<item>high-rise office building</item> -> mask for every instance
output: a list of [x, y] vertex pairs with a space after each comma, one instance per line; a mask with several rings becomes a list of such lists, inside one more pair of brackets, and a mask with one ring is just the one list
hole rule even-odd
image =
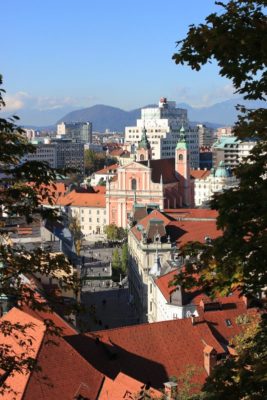
[[173, 101], [169, 101], [165, 98], [161, 98], [158, 107], [145, 108], [141, 110], [141, 118], [137, 120], [136, 127], [125, 127], [125, 143], [133, 144], [137, 149], [138, 143], [141, 139], [143, 129], [146, 128], [147, 136], [151, 146], [152, 154], [152, 159], [173, 158], [175, 155], [175, 151], [176, 145], [180, 137], [180, 130], [183, 126], [185, 133], [185, 137], [189, 147], [191, 166], [193, 168], [199, 168], [199, 136], [197, 128], [190, 128], [186, 109], [176, 108], [176, 103]]
[[92, 123], [90, 122], [73, 122], [69, 123], [63, 122], [57, 125], [57, 137], [66, 138], [78, 143], [92, 143]]

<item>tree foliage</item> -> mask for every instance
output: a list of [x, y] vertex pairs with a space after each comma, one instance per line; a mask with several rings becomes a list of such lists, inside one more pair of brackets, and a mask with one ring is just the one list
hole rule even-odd
[[[234, 128], [234, 132], [239, 139], [255, 139], [257, 143], [247, 158], [235, 170], [240, 182], [239, 186], [216, 195], [211, 203], [211, 207], [220, 213], [216, 224], [223, 232], [222, 236], [204, 245], [199, 244], [186, 246], [183, 251], [191, 256], [191, 262], [187, 263], [185, 271], [178, 276], [175, 283], [190, 287], [200, 284], [214, 294], [220, 292], [225, 294], [237, 288], [246, 295], [259, 296], [267, 286], [266, 262], [267, 256], [267, 114], [266, 108], [248, 109], [239, 104], [238, 109], [240, 114]], [[266, 100], [267, 74], [266, 70], [267, 56], [266, 30], [267, 24], [265, 9], [267, 0], [231, 0], [226, 3], [216, 2], [219, 7], [219, 11], [208, 16], [203, 24], [190, 26], [186, 38], [178, 42], [178, 52], [172, 57], [177, 64], [188, 64], [192, 69], [199, 71], [203, 65], [214, 60], [218, 63], [220, 74], [232, 80], [235, 91], [250, 100]], [[214, 371], [204, 388], [205, 399], [258, 399], [267, 398], [266, 363], [266, 318], [264, 314], [257, 330], [251, 332], [239, 348], [237, 357], [228, 359]]]
[[177, 42], [179, 49], [177, 53], [172, 56], [177, 64], [187, 64], [193, 69], [199, 71], [203, 65], [215, 59], [217, 62], [220, 70], [220, 74], [232, 80], [237, 93], [244, 95], [248, 99], [264, 99], [266, 94], [267, 78], [266, 66], [267, 54], [266, 31], [266, 16], [264, 12], [264, 8], [267, 4], [266, 0], [231, 0], [226, 3], [220, 2], [214, 2], [224, 9], [220, 12], [211, 14], [205, 19], [206, 23], [197, 26], [191, 25], [185, 39]]
[[108, 157], [104, 152], [97, 153], [90, 149], [86, 149], [85, 152], [85, 172], [88, 174], [92, 174], [92, 173], [101, 169], [105, 166], [114, 164], [118, 161], [112, 157]]
[[222, 400], [227, 399], [231, 400], [242, 399], [249, 399], [258, 400], [266, 398], [267, 390], [267, 332], [266, 315], [263, 315], [262, 319], [259, 324], [256, 320], [248, 320], [242, 323], [245, 327], [243, 332], [233, 339], [233, 343], [236, 353], [236, 357], [228, 357], [221, 362], [208, 379], [204, 386], [201, 399], [206, 400]]
[[128, 247], [127, 243], [124, 243], [122, 247], [121, 256], [121, 268], [123, 273], [126, 274], [128, 267]]
[[111, 224], [106, 226], [105, 225], [104, 232], [107, 236], [107, 239], [112, 241], [121, 240], [125, 239], [127, 236], [127, 232], [124, 228], [116, 226], [115, 224]]
[[[210, 207], [219, 211], [217, 225], [223, 232], [223, 236], [202, 248], [202, 255], [196, 264], [196, 271], [201, 274], [204, 283], [214, 289], [231, 290], [238, 285], [244, 293], [256, 295], [267, 285], [267, 279], [265, 261], [267, 254], [267, 205], [265, 201], [267, 190], [266, 170], [267, 166], [267, 110], [263, 108], [252, 110], [246, 110], [243, 106], [239, 106], [240, 114], [235, 127], [235, 134], [241, 139], [253, 138], [258, 142], [247, 158], [235, 171], [240, 183], [239, 187], [231, 189], [215, 196]], [[196, 26], [192, 25], [185, 39], [178, 42], [179, 50], [173, 57], [177, 63], [186, 63], [194, 69], [199, 70], [202, 65], [214, 58], [218, 63], [221, 75], [232, 79], [236, 91], [244, 95], [249, 99], [264, 99], [266, 92], [266, 66], [267, 58], [265, 37], [267, 20], [263, 11], [266, 1], [254, 1], [250, 0], [242, 1], [231, 0], [226, 4], [217, 2], [224, 12], [210, 14], [206, 19], [206, 23]]]
[[[41, 218], [57, 221], [59, 217], [56, 210], [42, 207], [41, 202], [45, 199], [52, 204], [53, 189], [57, 171], [53, 170], [45, 163], [34, 161], [28, 162], [24, 156], [36, 150], [27, 140], [23, 130], [16, 123], [18, 119], [15, 115], [8, 119], [0, 118], [0, 207], [3, 213], [1, 217], [2, 223], [0, 230], [0, 298], [2, 312], [8, 303], [19, 308], [26, 305], [34, 309], [47, 311], [53, 309], [53, 303], [44, 298], [41, 303], [34, 286], [25, 283], [25, 276], [30, 277], [37, 274], [57, 279], [59, 286], [64, 289], [72, 288], [74, 283], [74, 277], [70, 266], [63, 254], [51, 254], [49, 249], [36, 248], [30, 252], [22, 246], [14, 246], [9, 238], [8, 220], [12, 217], [18, 217], [26, 224]], [[28, 325], [19, 322], [14, 324], [9, 323], [7, 328], [7, 322], [0, 319], [0, 333], [2, 337], [8, 335], [17, 340], [19, 333], [21, 338], [20, 343], [21, 353], [17, 354], [12, 347], [0, 343], [0, 364], [3, 371], [0, 381], [0, 393], [2, 394], [6, 391], [13, 391], [16, 389], [7, 386], [6, 379], [16, 373], [24, 373], [36, 366], [28, 351], [34, 338], [29, 338], [27, 334]], [[60, 331], [49, 318], [44, 321], [48, 332], [59, 335]], [[0, 89], [0, 111], [5, 105], [3, 98], [4, 89]], [[2, 79], [0, 75], [0, 85], [2, 85]]]
[[75, 215], [69, 217], [69, 229], [72, 234], [73, 239], [76, 253], [79, 257], [80, 255], [82, 243], [82, 240], [84, 236], [81, 230], [81, 226], [77, 215]]

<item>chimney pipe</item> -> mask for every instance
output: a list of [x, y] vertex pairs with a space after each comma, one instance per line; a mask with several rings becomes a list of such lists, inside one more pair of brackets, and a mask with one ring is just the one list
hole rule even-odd
[[204, 367], [208, 375], [208, 377], [211, 373], [217, 362], [217, 353], [215, 349], [212, 346], [206, 345], [203, 351], [204, 355]]
[[175, 382], [169, 381], [164, 383], [164, 389], [165, 395], [167, 400], [172, 400], [176, 399], [176, 398], [178, 391], [178, 384]]

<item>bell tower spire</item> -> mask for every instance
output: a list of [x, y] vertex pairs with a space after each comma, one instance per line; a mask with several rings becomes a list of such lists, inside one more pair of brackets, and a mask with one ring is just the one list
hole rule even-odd
[[185, 134], [185, 130], [183, 124], [180, 130], [180, 137], [177, 143], [175, 153], [175, 170], [177, 177], [179, 180], [179, 185], [181, 193], [183, 206], [189, 207], [191, 204], [191, 196], [190, 173], [190, 158], [189, 149], [186, 141]]
[[151, 159], [152, 154], [150, 142], [148, 140], [147, 135], [147, 131], [145, 127], [144, 127], [142, 131], [142, 134], [141, 139], [138, 144], [136, 155], [136, 160], [139, 161], [146, 161]]

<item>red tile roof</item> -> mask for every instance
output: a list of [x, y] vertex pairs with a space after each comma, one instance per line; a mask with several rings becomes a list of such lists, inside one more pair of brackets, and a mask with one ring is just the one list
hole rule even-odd
[[79, 193], [75, 191], [72, 191], [62, 198], [60, 200], [58, 203], [62, 206], [67, 206], [88, 207], [105, 208], [106, 206], [105, 194], [104, 193], [100, 191], [97, 193]]
[[195, 366], [201, 370], [200, 374], [195, 378], [199, 383], [203, 384], [207, 375], [203, 368], [203, 350], [206, 344], [215, 348], [218, 353], [225, 353], [222, 347], [212, 334], [207, 324], [203, 321], [193, 326], [190, 319], [184, 319], [182, 320], [167, 321], [155, 323], [131, 326], [69, 337], [67, 339], [83, 356], [92, 365], [111, 379], [115, 378], [119, 372], [121, 372], [141, 382], [147, 383], [150, 382], [152, 387], [159, 388], [163, 387], [163, 383], [167, 381], [169, 376], [174, 375], [178, 377], [185, 373], [187, 366]]
[[190, 172], [191, 178], [196, 179], [205, 179], [210, 175], [210, 171], [208, 170], [204, 170], [196, 169], [198, 170], [191, 169]]
[[[105, 377], [104, 383], [98, 398], [98, 400], [131, 400], [133, 399], [133, 395], [135, 395], [141, 391], [144, 385], [144, 383], [138, 381], [120, 372], [114, 380], [107, 377]], [[162, 393], [150, 387], [149, 394], [153, 400], [153, 398], [159, 399], [161, 395], [162, 397]]]
[[214, 239], [222, 235], [222, 231], [217, 229], [216, 222], [214, 221], [206, 221], [172, 221], [168, 224], [166, 228], [167, 232], [171, 236], [172, 240], [176, 240], [176, 244], [180, 247], [191, 241], [197, 241], [201, 243], [205, 243], [205, 238], [208, 237]]
[[[25, 335], [20, 330], [14, 330], [13, 333], [4, 335], [1, 330], [0, 337], [1, 345], [11, 346], [13, 352], [21, 359], [26, 359], [29, 357], [36, 359], [40, 347], [45, 333], [45, 326], [43, 322], [20, 310], [14, 307], [5, 315], [1, 319], [1, 323], [6, 321], [11, 323], [13, 326], [18, 323], [22, 325], [31, 324], [25, 331]], [[15, 396], [12, 392], [5, 392], [2, 396], [0, 393], [0, 399], [9, 400], [17, 399], [21, 400], [30, 375], [27, 371], [23, 373], [15, 372], [7, 378], [5, 382], [13, 390], [18, 393]], [[27, 351], [25, 346], [21, 346], [21, 341], [25, 342], [30, 338], [32, 341]]]
[[181, 220], [186, 219], [211, 219], [215, 220], [218, 216], [218, 214], [217, 210], [205, 209], [200, 209], [196, 208], [192, 209], [186, 209], [183, 208], [179, 209], [164, 209], [164, 214], [172, 218]]
[[96, 400], [104, 378], [102, 374], [93, 367], [85, 360], [61, 337], [56, 337], [46, 336], [38, 355], [38, 364], [42, 369], [39, 371], [34, 371], [31, 375], [24, 395], [23, 400], [43, 399], [56, 400], [61, 399], [68, 400], [72, 400], [81, 395], [91, 400]]
[[132, 232], [138, 240], [141, 240], [142, 235], [139, 227], [142, 225], [144, 230], [146, 230], [150, 220], [156, 218], [164, 221], [167, 236], [170, 235], [172, 241], [176, 241], [177, 246], [182, 246], [187, 243], [191, 241], [198, 241], [204, 243], [207, 236], [212, 239], [216, 238], [221, 235], [221, 231], [217, 229], [216, 221], [203, 218], [203, 219], [196, 218], [196, 220], [192, 219], [193, 220], [180, 220], [182, 221], [172, 220], [165, 212], [164, 214], [157, 210], [155, 210], [144, 218], [140, 220], [136, 226], [132, 228]]
[[104, 168], [95, 172], [95, 174], [108, 174], [114, 171], [116, 172], [116, 171], [119, 166], [118, 164], [113, 164], [109, 166], [107, 166]]
[[[149, 161], [150, 165], [151, 170], [152, 168], [152, 173], [151, 177], [153, 182], [158, 183], [160, 182], [162, 176], [163, 183], [166, 184], [175, 182], [179, 182], [175, 172], [175, 159], [173, 158], [167, 158], [169, 159], [165, 159], [151, 160]], [[139, 161], [140, 164], [148, 166], [148, 161]]]
[[161, 276], [155, 280], [155, 283], [158, 287], [161, 292], [165, 298], [167, 302], [169, 302], [171, 293], [175, 290], [175, 286], [169, 286], [169, 284], [174, 278], [176, 274], [177, 276], [178, 270], [179, 269], [175, 269], [166, 274]]

